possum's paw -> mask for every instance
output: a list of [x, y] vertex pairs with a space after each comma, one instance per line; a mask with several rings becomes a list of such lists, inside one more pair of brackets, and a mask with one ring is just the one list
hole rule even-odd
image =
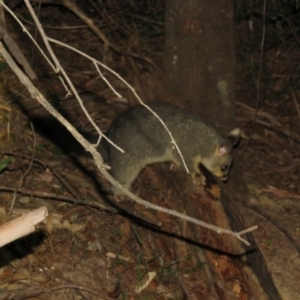
[[199, 186], [205, 186], [206, 184], [206, 177], [201, 174], [197, 173], [193, 173], [192, 175], [191, 173], [192, 180], [194, 184], [194, 185]]

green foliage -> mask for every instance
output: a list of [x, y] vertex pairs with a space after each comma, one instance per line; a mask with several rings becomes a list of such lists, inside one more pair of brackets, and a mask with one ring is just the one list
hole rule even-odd
[[11, 157], [7, 157], [3, 159], [0, 163], [0, 173], [9, 165], [12, 160], [12, 159]]
[[271, 238], [267, 240], [266, 239], [265, 243], [267, 246], [271, 246], [273, 244], [274, 240]]

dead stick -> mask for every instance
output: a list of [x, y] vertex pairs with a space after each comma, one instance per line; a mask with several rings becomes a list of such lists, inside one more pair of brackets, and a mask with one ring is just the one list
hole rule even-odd
[[41, 207], [26, 214], [6, 223], [0, 227], [0, 247], [1, 247], [17, 239], [35, 231], [35, 225], [39, 223], [47, 217], [48, 212], [46, 207]]

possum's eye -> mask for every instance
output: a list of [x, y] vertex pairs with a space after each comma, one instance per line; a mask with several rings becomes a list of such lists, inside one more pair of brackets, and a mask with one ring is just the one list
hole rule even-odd
[[221, 167], [221, 171], [224, 172], [228, 170], [228, 165], [223, 166]]

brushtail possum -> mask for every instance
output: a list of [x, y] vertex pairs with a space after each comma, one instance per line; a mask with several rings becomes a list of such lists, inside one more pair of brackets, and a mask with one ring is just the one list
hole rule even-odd
[[[107, 143], [107, 147], [111, 169], [111, 175], [122, 185], [127, 189], [129, 189], [141, 170], [150, 164], [169, 161], [184, 169], [183, 163], [169, 135], [161, 123], [148, 109], [141, 105], [137, 105], [129, 109], [115, 119], [107, 132], [107, 136], [126, 152], [122, 153], [111, 145]], [[165, 103], [153, 102], [148, 105], [163, 121], [170, 131], [181, 152], [191, 176], [195, 176], [200, 173], [199, 166], [200, 163], [213, 174], [223, 180], [227, 180], [229, 169], [232, 163], [232, 147], [239, 141], [240, 135], [240, 130], [236, 128], [228, 134], [227, 138], [223, 138], [214, 128], [204, 122], [198, 117], [184, 110]], [[116, 187], [112, 186], [112, 192], [117, 196], [123, 194]]]

